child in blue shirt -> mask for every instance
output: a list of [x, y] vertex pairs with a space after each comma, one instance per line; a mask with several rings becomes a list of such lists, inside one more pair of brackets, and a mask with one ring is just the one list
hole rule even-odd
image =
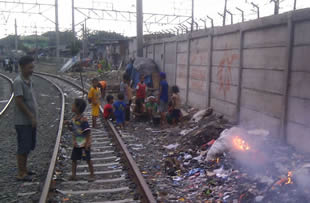
[[126, 105], [124, 101], [124, 94], [120, 93], [118, 95], [118, 101], [114, 102], [113, 106], [114, 108], [114, 114], [116, 121], [117, 125], [118, 125], [123, 128], [124, 128], [125, 122], [125, 111]]

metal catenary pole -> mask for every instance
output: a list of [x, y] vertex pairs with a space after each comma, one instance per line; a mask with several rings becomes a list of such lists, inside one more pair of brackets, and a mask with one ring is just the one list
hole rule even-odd
[[142, 0], [136, 0], [136, 4], [137, 20], [137, 56], [139, 57], [143, 57], [143, 4]]
[[55, 29], [56, 33], [55, 33], [56, 35], [56, 66], [58, 66], [59, 56], [59, 29], [58, 14], [58, 0], [55, 0], [55, 25], [56, 31]]
[[58, 60], [59, 54], [59, 29], [58, 14], [58, 0], [55, 0], [55, 28], [56, 34], [55, 32], [56, 36], [56, 56]]
[[15, 51], [17, 54], [18, 46], [18, 42], [17, 29], [17, 22], [15, 18]]
[[192, 9], [191, 13], [192, 11], [191, 16], [191, 31], [195, 30], [194, 29], [194, 24], [193, 26], [194, 22], [194, 0], [192, 0]]
[[224, 8], [223, 19], [223, 26], [225, 26], [226, 22], [226, 18], [227, 4], [227, 0], [225, 0]]
[[75, 49], [75, 21], [74, 6], [74, 0], [72, 0], [72, 33], [73, 37], [72, 44], [72, 48]]

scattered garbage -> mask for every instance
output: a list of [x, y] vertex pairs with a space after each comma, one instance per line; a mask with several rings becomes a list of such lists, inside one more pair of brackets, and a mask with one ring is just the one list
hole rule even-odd
[[207, 156], [206, 161], [210, 161], [215, 159], [217, 156], [217, 155], [229, 150], [231, 145], [232, 145], [232, 136], [241, 135], [245, 133], [245, 131], [240, 128], [232, 127], [234, 128], [229, 129], [225, 129], [221, 134], [219, 138], [215, 141], [208, 152]]
[[[182, 114], [186, 115], [182, 123], [176, 126], [170, 126], [166, 128], [159, 128], [148, 123], [131, 122], [125, 129], [128, 136], [123, 137], [127, 145], [149, 186], [159, 202], [226, 202], [232, 203], [259, 202], [310, 202], [309, 179], [309, 166], [305, 163], [310, 163], [310, 157], [296, 152], [293, 148], [280, 142], [279, 139], [264, 129], [244, 129], [240, 127], [235, 127], [221, 115], [214, 112], [212, 108], [200, 110], [184, 107]], [[239, 157], [243, 158], [244, 154], [248, 158], [240, 163]], [[254, 164], [255, 167], [250, 167], [246, 164]], [[293, 172], [288, 176], [289, 171]]]
[[204, 109], [199, 111], [195, 114], [193, 116], [191, 120], [191, 122], [196, 122], [196, 123], [198, 122], [205, 117], [206, 117], [212, 114], [213, 113], [213, 109], [211, 108], [207, 108], [209, 109]]
[[162, 146], [165, 148], [169, 150], [175, 149], [180, 145], [177, 143], [175, 144], [171, 144], [166, 146]]
[[227, 178], [231, 173], [231, 169], [229, 170], [224, 170], [224, 168], [222, 165], [220, 168], [213, 171], [216, 175], [218, 177], [223, 178]]

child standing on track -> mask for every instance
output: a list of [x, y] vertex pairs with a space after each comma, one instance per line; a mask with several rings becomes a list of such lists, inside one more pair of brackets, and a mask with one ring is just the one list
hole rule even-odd
[[100, 99], [100, 97], [101, 93], [99, 88], [98, 87], [99, 82], [97, 78], [94, 78], [92, 81], [92, 86], [89, 91], [88, 96], [88, 100], [90, 104], [91, 102], [92, 108], [92, 127], [95, 128], [97, 127], [96, 122], [97, 119], [99, 115]]
[[80, 159], [86, 160], [89, 167], [90, 175], [90, 181], [94, 180], [94, 172], [93, 165], [91, 159], [91, 133], [89, 125], [86, 117], [84, 117], [83, 113], [85, 109], [87, 104], [86, 103], [83, 99], [78, 98], [74, 100], [74, 102], [72, 106], [72, 112], [75, 114], [71, 121], [72, 122], [65, 121], [65, 122], [68, 126], [69, 130], [73, 132], [73, 148], [71, 157], [72, 163], [72, 175], [69, 180], [76, 180], [76, 176], [77, 160], [82, 160]]
[[124, 128], [125, 122], [125, 111], [126, 105], [123, 100], [124, 100], [124, 95], [121, 93], [119, 93], [118, 96], [118, 101], [114, 102], [113, 106], [114, 108], [114, 117], [115, 115], [117, 125], [118, 125], [122, 128]]
[[125, 119], [126, 121], [130, 121], [130, 113], [131, 99], [132, 95], [130, 85], [129, 86], [130, 81], [130, 77], [125, 73], [123, 76], [123, 80], [120, 85], [120, 93], [123, 94], [124, 98], [124, 103], [126, 104], [125, 113]]
[[114, 99], [112, 95], [108, 95], [107, 98], [107, 103], [104, 107], [104, 116], [103, 114], [104, 119], [108, 119], [113, 118], [113, 101]]

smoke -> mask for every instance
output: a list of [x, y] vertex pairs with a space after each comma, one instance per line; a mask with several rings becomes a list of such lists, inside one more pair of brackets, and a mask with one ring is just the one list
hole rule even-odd
[[[292, 170], [293, 176], [293, 184], [297, 184], [297, 189], [307, 196], [310, 194], [310, 163], [306, 164], [302, 163], [301, 157], [297, 155], [294, 149], [280, 141], [279, 137], [272, 136], [269, 132], [263, 129], [245, 130], [245, 128], [233, 128], [228, 131], [229, 136], [225, 135], [229, 140], [230, 145], [228, 151], [230, 151], [232, 156], [238, 165], [240, 167], [246, 170], [247, 173], [257, 180], [268, 184], [272, 184], [280, 177], [287, 177], [288, 172]], [[238, 140], [239, 147], [234, 144], [234, 139], [239, 136], [243, 141]], [[243, 148], [248, 145], [247, 149]]]
[[296, 182], [300, 190], [305, 194], [310, 194], [310, 164], [305, 164], [300, 168], [293, 172], [293, 178]]

